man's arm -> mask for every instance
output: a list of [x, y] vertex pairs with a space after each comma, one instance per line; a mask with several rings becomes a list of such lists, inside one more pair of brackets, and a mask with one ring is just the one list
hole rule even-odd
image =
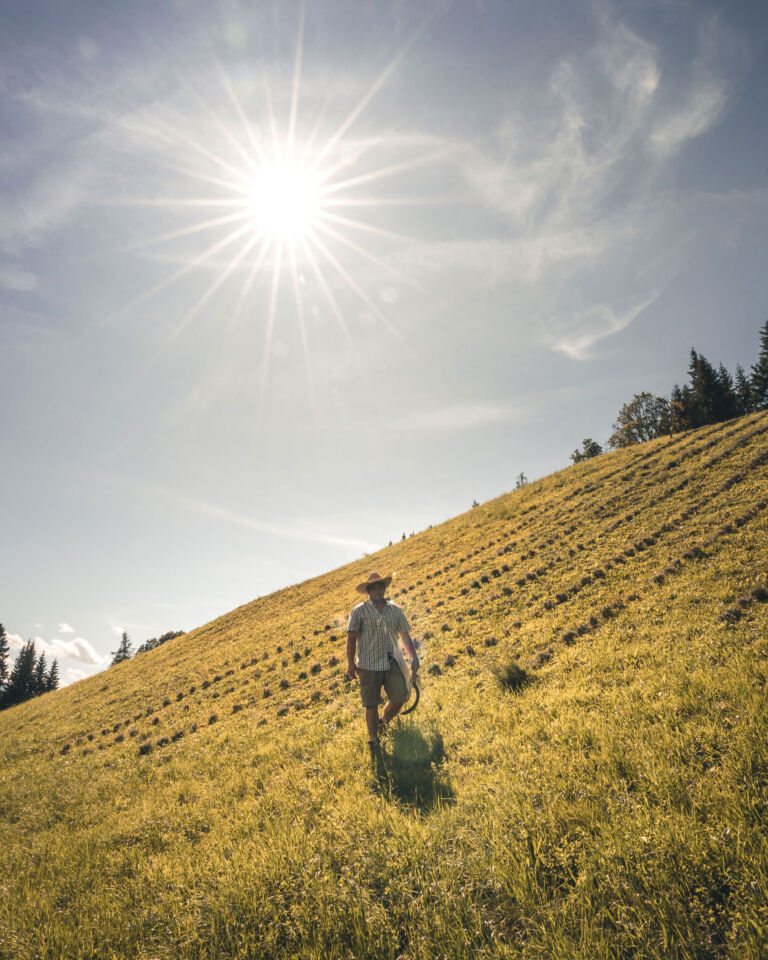
[[348, 663], [347, 672], [351, 679], [357, 678], [357, 670], [355, 662], [356, 649], [359, 636], [358, 632], [354, 631], [347, 631], [347, 637], [346, 650]]
[[419, 666], [419, 661], [413, 641], [408, 630], [404, 629], [399, 632], [399, 636], [406, 648], [406, 652], [411, 660], [411, 669], [413, 674], [417, 673]]

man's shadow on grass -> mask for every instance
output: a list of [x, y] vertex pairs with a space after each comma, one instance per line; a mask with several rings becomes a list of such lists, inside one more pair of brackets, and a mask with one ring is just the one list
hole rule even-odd
[[396, 799], [422, 812], [429, 812], [437, 803], [451, 803], [455, 796], [443, 764], [445, 755], [442, 737], [434, 728], [424, 731], [410, 718], [395, 721], [380, 745], [371, 748], [371, 757], [376, 790], [391, 799]]

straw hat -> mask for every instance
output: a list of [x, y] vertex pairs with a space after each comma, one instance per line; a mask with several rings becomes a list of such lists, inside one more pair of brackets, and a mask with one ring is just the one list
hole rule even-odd
[[356, 588], [357, 592], [364, 594], [368, 594], [368, 587], [377, 583], [384, 583], [385, 587], [388, 587], [392, 581], [392, 576], [384, 577], [379, 576], [377, 573], [372, 573], [367, 580], [360, 584]]

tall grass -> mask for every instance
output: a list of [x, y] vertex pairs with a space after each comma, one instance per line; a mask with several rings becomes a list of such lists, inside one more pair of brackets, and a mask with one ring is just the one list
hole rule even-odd
[[[293, 956], [323, 958], [761, 958], [768, 948], [768, 843], [765, 829], [768, 788], [768, 605], [760, 599], [768, 567], [768, 510], [764, 507], [768, 418], [764, 415], [623, 451], [570, 468], [348, 567], [255, 602], [127, 664], [0, 714], [0, 958], [183, 960]], [[358, 698], [343, 678], [343, 629], [351, 588], [370, 568], [401, 571], [393, 587], [423, 643], [422, 700], [416, 713], [393, 724], [376, 755], [368, 752]]]

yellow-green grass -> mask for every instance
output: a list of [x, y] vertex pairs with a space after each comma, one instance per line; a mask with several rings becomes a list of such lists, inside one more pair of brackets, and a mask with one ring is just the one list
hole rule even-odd
[[[0, 714], [0, 818], [2, 829], [0, 956], [9, 958], [492, 957], [764, 957], [768, 951], [768, 728], [766, 694], [768, 634], [768, 415], [763, 414], [605, 455], [538, 481], [345, 567], [255, 601], [123, 665]], [[394, 724], [378, 757], [369, 756], [357, 693], [345, 679], [344, 628], [356, 584], [373, 570], [396, 573], [390, 595], [405, 608], [422, 647], [422, 699], [415, 714]]]

